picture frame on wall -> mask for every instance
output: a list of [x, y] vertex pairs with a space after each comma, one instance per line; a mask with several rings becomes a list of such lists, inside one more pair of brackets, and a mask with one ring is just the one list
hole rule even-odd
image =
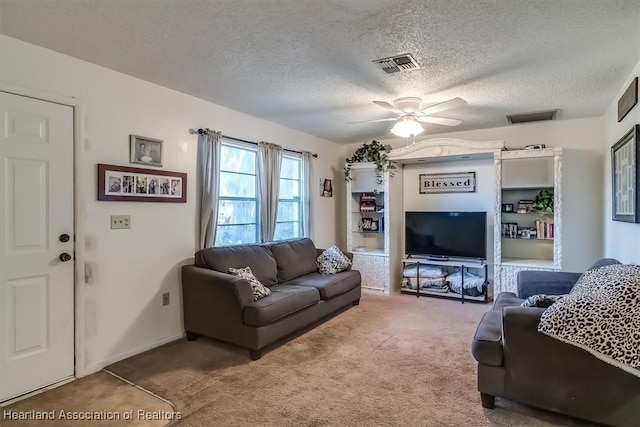
[[162, 148], [163, 142], [162, 140], [130, 134], [130, 163], [135, 164], [139, 164], [149, 166], [162, 167]]
[[638, 166], [640, 162], [640, 125], [635, 124], [633, 128], [611, 147], [612, 195], [612, 217], [613, 221], [636, 223], [640, 222], [640, 216], [638, 212], [640, 193], [640, 175], [638, 170]]
[[133, 167], [102, 164], [98, 164], [98, 178], [97, 199], [101, 201], [161, 202], [170, 203], [186, 203], [187, 179], [187, 173]]

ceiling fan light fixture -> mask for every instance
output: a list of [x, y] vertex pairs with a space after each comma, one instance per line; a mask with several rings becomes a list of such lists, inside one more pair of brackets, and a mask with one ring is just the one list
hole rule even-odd
[[403, 138], [407, 138], [421, 134], [424, 130], [420, 123], [416, 121], [413, 117], [404, 117], [396, 123], [391, 130], [391, 133], [399, 137]]

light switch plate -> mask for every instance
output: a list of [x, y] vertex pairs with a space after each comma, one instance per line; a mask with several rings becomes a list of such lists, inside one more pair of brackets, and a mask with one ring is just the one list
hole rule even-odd
[[110, 220], [111, 218], [111, 229], [130, 229], [131, 227], [130, 215], [111, 215]]
[[170, 304], [170, 293], [168, 292], [162, 294], [162, 305], [165, 306]]

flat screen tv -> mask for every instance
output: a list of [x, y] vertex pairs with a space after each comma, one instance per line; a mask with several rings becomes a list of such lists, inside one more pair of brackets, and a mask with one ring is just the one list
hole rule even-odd
[[418, 255], [434, 257], [439, 259], [458, 258], [469, 258], [486, 260], [486, 239], [487, 233], [486, 212], [446, 212], [424, 211], [406, 211], [405, 216], [405, 254], [410, 255]]

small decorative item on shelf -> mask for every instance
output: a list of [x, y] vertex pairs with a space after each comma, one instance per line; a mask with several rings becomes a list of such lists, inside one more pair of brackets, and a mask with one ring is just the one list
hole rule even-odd
[[509, 238], [516, 238], [518, 233], [518, 227], [517, 223], [503, 223], [502, 226], [502, 237]]
[[533, 208], [534, 202], [533, 200], [520, 200], [518, 204], [517, 214], [518, 213], [528, 213], [533, 212]]
[[541, 190], [537, 196], [536, 196], [533, 204], [533, 208], [537, 211], [547, 213], [553, 213], [554, 207], [554, 195], [553, 190]]
[[362, 231], [371, 231], [372, 229], [372, 219], [368, 218], [363, 218], [361, 222], [361, 227]]
[[360, 198], [360, 211], [363, 212], [375, 212], [376, 210], [376, 201], [375, 194], [373, 193], [363, 193]]
[[502, 212], [513, 212], [513, 208], [514, 208], [513, 204], [509, 203], [505, 204], [502, 204]]
[[371, 225], [370, 230], [373, 231], [379, 231], [379, 221], [375, 219], [372, 219], [371, 221]]

